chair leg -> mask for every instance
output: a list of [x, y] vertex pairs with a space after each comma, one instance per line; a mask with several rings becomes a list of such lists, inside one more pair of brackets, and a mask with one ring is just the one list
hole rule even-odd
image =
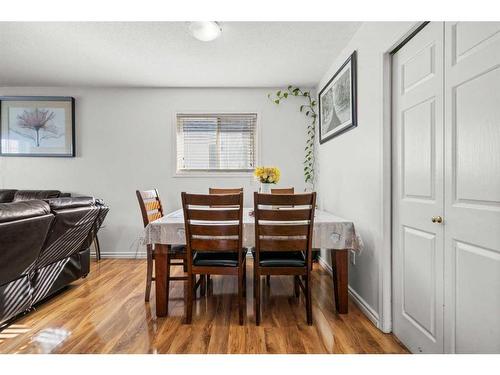
[[256, 325], [259, 326], [260, 324], [260, 317], [261, 319], [260, 312], [260, 275], [257, 271], [254, 275], [255, 275], [254, 280], [254, 303], [255, 317]]
[[298, 298], [300, 297], [300, 291], [299, 280], [299, 276], [294, 276], [294, 289], [295, 297]]
[[193, 301], [193, 297], [195, 281], [195, 276], [193, 273], [192, 275], [188, 275], [188, 279], [186, 285], [187, 290], [186, 291], [185, 314], [186, 324], [191, 324], [192, 320]]
[[187, 259], [183, 259], [183, 272], [186, 273], [187, 273]]
[[305, 287], [306, 291], [306, 308], [307, 322], [308, 326], [313, 324], [312, 313], [312, 304], [311, 297], [312, 299], [311, 292], [311, 276], [309, 271], [308, 274], [306, 278], [306, 283]]
[[101, 260], [101, 255], [99, 239], [98, 240], [97, 232], [94, 239], [94, 243], [96, 255], [96, 260], [99, 261]]
[[152, 247], [151, 245], [147, 245], [147, 272], [146, 283], [145, 298], [145, 302], [149, 302], [150, 298], [150, 294], [152, 281], [153, 266]]
[[255, 303], [256, 291], [256, 273], [254, 269], [253, 285], [253, 295], [254, 301]]
[[244, 277], [243, 275], [244, 271], [242, 267], [238, 270], [238, 294], [239, 314], [239, 324], [243, 326], [244, 320], [244, 306], [245, 306], [243, 294], [243, 287], [244, 289], [243, 283]]
[[167, 312], [168, 310], [169, 301], [170, 283], [170, 278], [171, 264], [171, 260], [169, 256], [167, 261], [166, 276], [166, 291], [165, 289], [166, 296]]
[[201, 297], [205, 296], [206, 292], [207, 283], [206, 280], [206, 275], [200, 275], [201, 279], [200, 286], [200, 297]]
[[266, 281], [268, 288], [270, 285], [271, 279], [271, 275], [266, 275]]
[[243, 265], [243, 291], [245, 299], [246, 299], [247, 295], [247, 291], [246, 282], [247, 279], [246, 260]]

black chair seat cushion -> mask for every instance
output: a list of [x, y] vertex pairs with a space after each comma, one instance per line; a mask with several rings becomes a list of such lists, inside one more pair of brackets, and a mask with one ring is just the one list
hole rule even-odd
[[[238, 252], [196, 252], [193, 256], [193, 265], [196, 266], [233, 267], [238, 267]], [[247, 256], [246, 255], [246, 250], [243, 250], [243, 257]]]
[[[292, 251], [261, 251], [260, 254], [260, 261], [259, 263], [261, 267], [306, 267], [306, 260], [302, 252]], [[255, 259], [255, 252], [252, 253]]]
[[184, 245], [172, 245], [169, 252], [170, 254], [174, 254], [185, 253], [186, 251], [186, 246]]

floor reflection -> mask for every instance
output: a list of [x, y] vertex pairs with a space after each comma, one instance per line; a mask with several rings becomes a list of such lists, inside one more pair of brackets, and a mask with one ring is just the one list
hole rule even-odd
[[51, 352], [65, 341], [71, 334], [71, 333], [64, 329], [60, 328], [48, 328], [42, 330], [32, 337], [31, 344], [35, 344], [39, 348], [42, 353], [49, 353]]

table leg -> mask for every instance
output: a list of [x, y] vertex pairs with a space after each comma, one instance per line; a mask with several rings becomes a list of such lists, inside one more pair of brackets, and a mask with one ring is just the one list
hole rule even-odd
[[335, 250], [331, 252], [332, 266], [333, 275], [334, 293], [335, 302], [337, 313], [344, 314], [348, 313], [348, 249], [343, 249], [341, 250]]
[[156, 316], [159, 317], [167, 316], [168, 314], [167, 284], [168, 250], [169, 245], [159, 244], [155, 244], [155, 287], [156, 309]]

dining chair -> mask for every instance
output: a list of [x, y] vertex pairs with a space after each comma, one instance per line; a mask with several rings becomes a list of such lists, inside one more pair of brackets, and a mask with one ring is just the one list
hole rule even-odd
[[[164, 211], [157, 189], [142, 191], [136, 190], [136, 194], [139, 204], [142, 216], [144, 227], [145, 227], [151, 222], [164, 216]], [[168, 256], [168, 262], [167, 267], [169, 271], [167, 273], [167, 292], [169, 289], [170, 281], [187, 280], [187, 276], [177, 276], [179, 277], [170, 276], [170, 266], [182, 266], [185, 273], [187, 270], [186, 249], [184, 245], [173, 245], [169, 247]], [[155, 257], [153, 245], [149, 244], [147, 246], [147, 273], [146, 280], [145, 301], [149, 302], [152, 281], [156, 281], [153, 276], [154, 261]], [[173, 260], [178, 260], [175, 262], [171, 261]]]
[[[260, 325], [260, 275], [293, 275], [295, 296], [299, 298], [300, 290], [304, 293], [306, 301], [306, 308], [307, 324], [312, 326], [311, 279], [312, 245], [316, 193], [292, 194], [260, 194], [256, 192], [254, 196], [255, 236], [254, 267], [254, 305], [256, 325]], [[276, 208], [275, 206], [285, 206], [290, 204], [294, 206], [286, 208]]]
[[182, 192], [182, 203], [184, 212], [188, 273], [188, 284], [186, 296], [186, 323], [190, 324], [192, 320], [193, 299], [196, 275], [232, 275], [238, 277], [239, 324], [243, 325], [245, 307], [246, 269], [246, 250], [242, 248], [243, 214], [243, 193], [233, 194], [212, 194], [206, 195], [190, 194]]

